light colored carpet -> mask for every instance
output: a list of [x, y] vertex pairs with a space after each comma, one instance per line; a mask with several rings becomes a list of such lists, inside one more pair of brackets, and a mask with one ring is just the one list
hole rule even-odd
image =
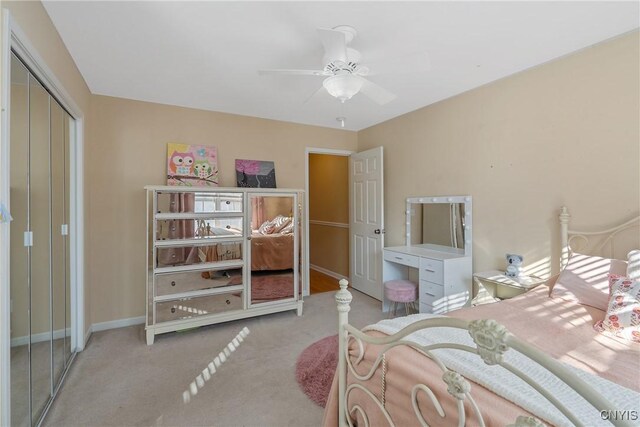
[[[185, 332], [158, 335], [153, 346], [146, 346], [143, 325], [106, 331], [93, 334], [85, 351], [79, 354], [67, 377], [65, 383], [44, 424], [51, 426], [113, 426], [153, 425], [164, 426], [319, 426], [324, 411], [303, 394], [295, 380], [295, 362], [301, 351], [321, 338], [337, 332], [337, 313], [333, 291], [305, 297], [303, 317], [297, 317], [294, 311], [209, 326]], [[250, 329], [250, 334], [240, 346], [187, 405], [182, 402], [182, 393], [202, 370], [245, 325]], [[380, 302], [353, 290], [354, 298], [349, 322], [361, 328], [383, 318]]]

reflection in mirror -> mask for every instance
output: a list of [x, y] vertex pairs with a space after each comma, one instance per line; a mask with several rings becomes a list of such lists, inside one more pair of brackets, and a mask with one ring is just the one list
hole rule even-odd
[[156, 237], [157, 240], [191, 239], [207, 239], [226, 238], [235, 236], [242, 237], [242, 230], [243, 220], [241, 216], [236, 217], [197, 220], [195, 219], [178, 219], [158, 220], [157, 224]]
[[30, 228], [33, 232], [33, 245], [31, 249], [30, 269], [31, 273], [31, 380], [32, 423], [37, 423], [52, 392], [51, 371], [51, 331], [50, 256], [51, 232], [49, 212], [50, 208], [50, 190], [49, 137], [50, 127], [49, 116], [50, 96], [35, 79], [31, 78], [29, 86], [30, 157], [29, 168], [29, 214]]
[[294, 266], [295, 260], [295, 248], [299, 246], [294, 242], [295, 232], [294, 228], [296, 219], [294, 214], [295, 198], [291, 196], [270, 196], [250, 195], [251, 223], [252, 230], [251, 243], [251, 304], [264, 303], [279, 300], [290, 299], [294, 297], [295, 282]]
[[470, 256], [472, 249], [471, 231], [472, 219], [472, 201], [470, 196], [427, 196], [426, 197], [407, 198], [407, 223], [406, 246], [420, 246], [424, 249], [448, 252]]
[[242, 242], [226, 242], [216, 244], [197, 246], [181, 246], [161, 247], [157, 248], [157, 267], [164, 267], [186, 265], [191, 265], [221, 261], [235, 261], [242, 262]]
[[411, 245], [424, 244], [431, 244], [456, 248], [460, 249], [464, 249], [464, 240], [465, 212], [464, 203], [421, 203], [412, 208], [416, 214], [412, 219], [412, 224], [416, 228], [412, 228], [411, 239]]
[[172, 213], [176, 212], [189, 213], [204, 213], [227, 212], [242, 212], [242, 193], [215, 193], [203, 192], [197, 193], [157, 192], [157, 209], [158, 213]]
[[10, 333], [11, 341], [10, 366], [11, 388], [11, 426], [30, 426], [29, 389], [29, 278], [29, 263], [28, 250], [23, 243], [23, 232], [28, 229], [27, 219], [28, 207], [28, 134], [29, 130], [28, 109], [28, 71], [12, 53], [11, 67], [10, 164], [10, 206], [13, 219], [10, 223], [10, 291], [12, 307], [10, 317], [11, 326]]

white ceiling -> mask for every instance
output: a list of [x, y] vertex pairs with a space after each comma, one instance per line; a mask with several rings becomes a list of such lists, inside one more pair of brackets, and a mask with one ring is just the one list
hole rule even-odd
[[[340, 127], [335, 117], [346, 116], [346, 129], [359, 130], [618, 35], [639, 27], [639, 2], [244, 2], [159, 2], [45, 1], [44, 5], [92, 92], [98, 94], [329, 127]], [[372, 76], [371, 80], [398, 95], [397, 99], [381, 107], [360, 93], [344, 104], [324, 93], [304, 103], [322, 84], [322, 76], [259, 76], [256, 70], [268, 68], [322, 68], [323, 50], [315, 30], [319, 27], [330, 28], [343, 24], [354, 26], [359, 34], [350, 46], [362, 52], [364, 62], [396, 58], [424, 51], [430, 54], [431, 68], [428, 72]]]

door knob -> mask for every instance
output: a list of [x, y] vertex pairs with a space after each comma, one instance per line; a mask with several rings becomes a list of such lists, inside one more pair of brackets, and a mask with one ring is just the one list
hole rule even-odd
[[375, 231], [374, 229], [374, 234], [384, 234], [385, 232], [385, 230], [377, 229]]

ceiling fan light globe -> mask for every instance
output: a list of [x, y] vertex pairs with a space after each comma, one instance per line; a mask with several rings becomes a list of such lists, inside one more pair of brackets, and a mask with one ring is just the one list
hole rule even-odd
[[323, 81], [323, 85], [329, 94], [343, 102], [351, 98], [360, 91], [364, 82], [359, 78], [350, 74], [342, 74], [329, 77]]

